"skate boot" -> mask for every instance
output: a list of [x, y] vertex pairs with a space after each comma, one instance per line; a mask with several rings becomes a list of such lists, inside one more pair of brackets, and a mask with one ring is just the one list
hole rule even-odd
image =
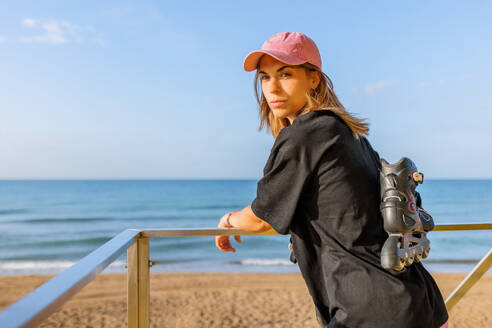
[[381, 187], [381, 204], [380, 208], [384, 222], [384, 228], [389, 235], [381, 251], [381, 263], [384, 268], [399, 271], [403, 270], [405, 266], [410, 266], [414, 261], [418, 262], [429, 255], [430, 247], [430, 242], [427, 238], [426, 233], [434, 229], [434, 222], [432, 216], [423, 209], [420, 195], [415, 190], [418, 184], [423, 182], [423, 174], [419, 173], [414, 163], [408, 158], [404, 157], [394, 164], [390, 164], [383, 159], [381, 161], [380, 183]]

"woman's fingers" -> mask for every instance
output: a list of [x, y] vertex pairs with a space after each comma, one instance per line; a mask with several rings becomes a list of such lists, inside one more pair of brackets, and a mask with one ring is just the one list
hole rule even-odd
[[[229, 236], [217, 236], [216, 239], [216, 247], [220, 250], [225, 252], [230, 251], [234, 252], [236, 251], [232, 246], [230, 241]], [[241, 240], [239, 235], [235, 235], [234, 237], [237, 242], [241, 243]]]
[[290, 242], [288, 246], [289, 250], [293, 250], [292, 246], [292, 242], [291, 244]]
[[216, 247], [220, 250], [225, 252], [230, 251], [235, 252], [235, 250], [236, 249], [232, 248], [229, 238], [229, 236], [217, 236], [216, 239]]

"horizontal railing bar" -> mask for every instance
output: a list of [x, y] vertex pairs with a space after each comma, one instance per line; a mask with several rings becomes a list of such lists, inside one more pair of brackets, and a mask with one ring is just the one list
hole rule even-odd
[[122, 232], [83, 258], [78, 262], [41, 286], [20, 300], [8, 307], [0, 313], [0, 327], [4, 328], [33, 327], [37, 326], [60, 306], [67, 301], [75, 294], [91, 281], [129, 247], [133, 244], [140, 233], [141, 230], [129, 229]]
[[209, 236], [220, 236], [243, 235], [276, 235], [278, 234], [275, 230], [270, 230], [262, 233], [247, 231], [239, 229], [207, 228], [204, 229], [146, 229], [141, 231], [141, 236], [149, 238], [156, 237], [186, 237]]
[[[150, 238], [155, 237], [186, 237], [209, 236], [220, 236], [243, 235], [275, 235], [279, 234], [275, 230], [270, 230], [266, 232], [259, 233], [237, 229], [211, 228], [197, 229], [189, 228], [187, 229], [146, 229], [141, 231], [142, 236]], [[479, 230], [492, 230], [492, 223], [475, 223], [471, 224], [445, 224], [437, 225], [433, 231], [456, 231]]]
[[472, 224], [448, 224], [436, 225], [435, 229], [432, 231], [456, 231], [477, 230], [492, 230], [492, 223], [474, 223]]

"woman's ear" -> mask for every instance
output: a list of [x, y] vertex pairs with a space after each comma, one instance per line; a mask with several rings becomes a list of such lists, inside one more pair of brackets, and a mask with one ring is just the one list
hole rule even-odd
[[313, 89], [317, 88], [320, 82], [320, 73], [317, 71], [311, 71], [310, 78], [310, 84], [312, 89]]

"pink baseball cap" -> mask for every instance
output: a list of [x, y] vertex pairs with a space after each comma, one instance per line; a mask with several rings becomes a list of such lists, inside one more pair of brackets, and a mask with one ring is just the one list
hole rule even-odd
[[314, 41], [302, 33], [296, 32], [281, 32], [272, 36], [264, 42], [260, 50], [256, 50], [249, 53], [244, 60], [244, 70], [249, 71], [256, 70], [258, 62], [263, 55], [267, 54], [287, 64], [294, 65], [309, 63], [314, 65], [321, 69], [321, 59], [319, 51]]

